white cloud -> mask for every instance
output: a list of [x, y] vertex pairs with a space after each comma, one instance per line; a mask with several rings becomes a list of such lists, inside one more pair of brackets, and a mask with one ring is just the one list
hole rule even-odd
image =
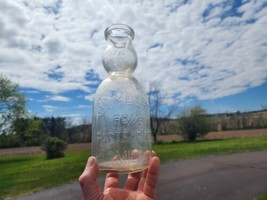
[[91, 106], [87, 105], [78, 105], [77, 108], [81, 108], [82, 109], [87, 108], [91, 108]]
[[83, 116], [80, 114], [64, 114], [66, 115], [62, 115], [61, 117], [65, 117], [67, 122], [67, 125], [71, 126], [84, 124], [87, 121], [85, 120], [89, 120], [84, 116]]
[[84, 98], [89, 101], [93, 101], [94, 99], [95, 94], [93, 92], [92, 94], [86, 95]]
[[28, 96], [27, 100], [30, 101], [34, 101], [34, 99], [33, 98], [29, 98]]
[[31, 94], [39, 94], [40, 92], [41, 91], [33, 90], [26, 90], [28, 91], [24, 91], [24, 93]]
[[56, 96], [52, 96], [50, 99], [50, 100], [55, 101], [69, 102], [71, 99], [67, 97], [58, 95], [54, 95]]
[[42, 106], [45, 112], [47, 113], [51, 113], [55, 111], [58, 107], [56, 106], [48, 105], [44, 105]]
[[[99, 74], [101, 79], [107, 76], [101, 62], [101, 54], [106, 44], [103, 35], [104, 28], [117, 21], [131, 25], [137, 34], [134, 42], [139, 58], [139, 64], [135, 74], [138, 78], [147, 82], [154, 81], [160, 82], [162, 90], [175, 100], [181, 100], [190, 97], [195, 97], [199, 99], [213, 99], [241, 92], [252, 87], [262, 84], [267, 78], [267, 31], [265, 27], [267, 23], [267, 8], [262, 6], [267, 1], [248, 1], [236, 10], [243, 15], [220, 18], [231, 11], [231, 0], [226, 6], [222, 6], [222, 0], [189, 1], [186, 5], [179, 1], [105, 1], [68, 1], [64, 0], [34, 1], [0, 1], [0, 72], [7, 75], [24, 87], [50, 92], [56, 95], [52, 98], [62, 101], [69, 101], [70, 99], [58, 95], [59, 93], [74, 90], [93, 91], [87, 87], [91, 80], [86, 80], [86, 74], [90, 69]], [[94, 96], [88, 95], [86, 99], [91, 101]], [[55, 76], [48, 75], [54, 71]], [[203, 17], [204, 11], [208, 15]], [[161, 44], [154, 48], [155, 44]], [[60, 78], [56, 78], [59, 73]], [[90, 82], [94, 84], [95, 80]]]

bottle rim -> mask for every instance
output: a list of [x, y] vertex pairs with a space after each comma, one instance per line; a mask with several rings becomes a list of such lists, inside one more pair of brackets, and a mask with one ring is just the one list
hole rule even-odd
[[104, 34], [106, 41], [108, 38], [108, 36], [112, 34], [112, 32], [120, 30], [125, 33], [130, 36], [133, 41], [134, 37], [134, 34], [135, 36], [134, 30], [128, 25], [120, 23], [115, 23], [117, 24], [113, 24], [109, 26], [105, 29]]

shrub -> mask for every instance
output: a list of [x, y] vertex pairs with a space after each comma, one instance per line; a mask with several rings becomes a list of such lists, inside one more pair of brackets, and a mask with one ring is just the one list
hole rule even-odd
[[66, 149], [67, 145], [68, 144], [64, 141], [56, 137], [49, 137], [44, 143], [42, 147], [43, 150], [47, 152], [46, 153], [47, 159], [57, 158], [64, 157], [64, 150]]
[[191, 108], [182, 112], [180, 119], [179, 117], [179, 122], [180, 128], [182, 132], [183, 137], [187, 140], [191, 141], [195, 141], [197, 137], [203, 136], [209, 132], [210, 128], [210, 124], [207, 117], [206, 112], [202, 107], [198, 106], [195, 106]]

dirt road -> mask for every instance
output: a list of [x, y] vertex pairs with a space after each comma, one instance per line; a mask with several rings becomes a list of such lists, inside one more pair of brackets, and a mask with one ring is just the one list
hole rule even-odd
[[[263, 192], [267, 192], [267, 151], [262, 151], [260, 152], [254, 152], [244, 153], [222, 156], [212, 156], [201, 158], [181, 161], [177, 161], [161, 165], [159, 182], [157, 190], [157, 199], [164, 200], [196, 200], [194, 199], [203, 200], [252, 200], [254, 197]], [[77, 182], [46, 190], [27, 196], [15, 198], [17, 200], [49, 200], [53, 199], [62, 200], [74, 200], [83, 199], [79, 185]], [[103, 177], [98, 180], [103, 184]]]

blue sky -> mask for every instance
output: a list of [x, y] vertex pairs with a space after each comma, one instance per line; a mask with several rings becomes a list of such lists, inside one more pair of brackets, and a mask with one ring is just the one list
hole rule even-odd
[[122, 0], [106, 1], [81, 0], [77, 1], [57, 0], [36, 1], [24, 0], [0, 1], [0, 73], [8, 77], [20, 85], [28, 101], [27, 107], [31, 113], [42, 117], [47, 116], [65, 116], [74, 124], [90, 119], [93, 99], [97, 86], [107, 75], [102, 65], [101, 54], [106, 44], [103, 33], [106, 27], [113, 23], [125, 23], [133, 27], [136, 33], [134, 43], [139, 59], [138, 65], [135, 74], [148, 92], [150, 82], [157, 82], [164, 97], [164, 104], [168, 106], [175, 104], [180, 109], [197, 104], [202, 105], [209, 113], [260, 110], [267, 102], [267, 0], [250, 1], [246, 0], [198, 0], [134, 1], [130, 2]]

